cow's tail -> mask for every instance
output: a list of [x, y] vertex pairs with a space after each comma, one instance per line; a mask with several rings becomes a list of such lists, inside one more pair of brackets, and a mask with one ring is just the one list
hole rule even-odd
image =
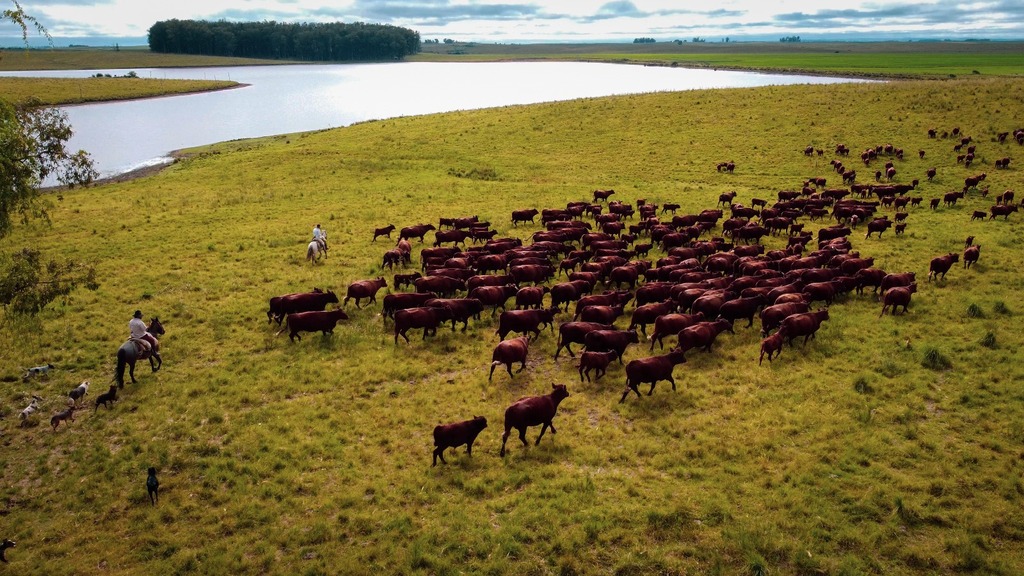
[[127, 352], [124, 347], [119, 348], [116, 356], [117, 360], [115, 374], [115, 380], [119, 388], [123, 388], [125, 367], [127, 363]]

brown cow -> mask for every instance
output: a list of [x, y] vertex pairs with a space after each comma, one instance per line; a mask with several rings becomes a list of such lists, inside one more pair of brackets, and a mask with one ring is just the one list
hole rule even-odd
[[785, 331], [781, 329], [775, 333], [762, 339], [759, 362], [760, 367], [766, 354], [771, 363], [774, 352], [775, 358], [780, 355], [783, 348], [785, 336]]
[[678, 343], [678, 347], [683, 353], [696, 348], [702, 348], [709, 353], [713, 344], [717, 337], [721, 332], [726, 331], [733, 333], [732, 323], [724, 319], [707, 322], [702, 322], [683, 329], [677, 335]]
[[553, 329], [553, 323], [555, 315], [558, 311], [552, 308], [547, 309], [527, 310], [513, 310], [503, 312], [499, 317], [499, 326], [496, 332], [500, 340], [504, 340], [505, 336], [510, 332], [526, 333], [531, 332], [535, 335], [535, 338], [539, 338], [543, 326], [549, 326]]
[[790, 315], [783, 320], [779, 330], [785, 330], [787, 340], [791, 346], [794, 339], [802, 335], [804, 339], [803, 345], [805, 346], [808, 339], [814, 336], [816, 332], [820, 327], [821, 323], [829, 319], [829, 315], [827, 307], [817, 311]]
[[521, 398], [506, 409], [500, 456], [504, 457], [506, 442], [511, 430], [515, 427], [519, 432], [519, 438], [526, 447], [526, 429], [530, 426], [543, 425], [534, 445], [538, 445], [546, 429], [550, 428], [552, 433], [557, 433], [552, 421], [560, 402], [569, 396], [566, 386], [552, 384], [552, 392], [547, 395]]
[[405, 227], [400, 230], [400, 239], [405, 239], [418, 238], [422, 243], [427, 232], [436, 229], [432, 224], [421, 224], [412, 226]]
[[980, 256], [980, 245], [975, 245], [965, 248], [963, 254], [964, 268], [968, 269], [975, 263], [976, 263]]
[[934, 278], [937, 282], [940, 274], [944, 280], [945, 274], [955, 262], [959, 261], [959, 255], [954, 253], [949, 253], [945, 255], [931, 259], [928, 280], [932, 280]]
[[667, 300], [663, 302], [647, 304], [636, 307], [633, 311], [628, 329], [634, 329], [639, 326], [642, 334], [646, 337], [646, 325], [651, 324], [656, 322], [657, 318], [675, 312], [676, 308], [675, 301]]
[[290, 341], [294, 341], [297, 336], [301, 340], [300, 332], [304, 331], [311, 332], [320, 331], [325, 335], [332, 333], [336, 323], [340, 320], [348, 320], [347, 316], [341, 308], [328, 311], [312, 311], [292, 313], [287, 316], [286, 327], [281, 329], [277, 334], [289, 330]]
[[478, 299], [484, 306], [488, 305], [492, 306], [492, 317], [496, 314], [496, 310], [500, 306], [505, 312], [507, 300], [518, 292], [518, 287], [513, 284], [498, 286], [479, 286], [470, 290], [468, 297]]
[[446, 276], [427, 276], [414, 280], [414, 285], [417, 292], [434, 292], [441, 296], [446, 297], [452, 296], [455, 292], [466, 289], [466, 282], [460, 279]]
[[1013, 204], [999, 204], [991, 206], [990, 209], [991, 215], [989, 219], [993, 219], [998, 216], [1004, 216], [1004, 220], [1008, 220], [1009, 213], [1010, 214], [1018, 211], [1018, 206]]
[[436, 426], [433, 431], [434, 446], [432, 466], [435, 466], [439, 456], [443, 464], [447, 464], [442, 453], [446, 448], [456, 448], [464, 444], [467, 445], [467, 455], [471, 456], [472, 445], [481, 431], [487, 427], [487, 419], [479, 415], [470, 420], [449, 424]]
[[612, 351], [616, 352], [620, 364], [622, 364], [622, 357], [629, 344], [634, 343], [639, 343], [639, 338], [636, 330], [595, 330], [587, 333], [584, 338], [584, 344], [587, 351]]
[[521, 363], [521, 367], [517, 371], [517, 373], [525, 369], [528, 350], [529, 340], [529, 336], [522, 336], [510, 340], [499, 342], [493, 350], [490, 372], [488, 380], [492, 379], [495, 368], [499, 365], [504, 364], [510, 377], [513, 377], [512, 369], [512, 364], [517, 362]]
[[638, 388], [639, 384], [649, 382], [651, 386], [648, 395], [652, 395], [657, 381], [662, 380], [668, 380], [672, 385], [672, 390], [676, 391], [676, 385], [672, 373], [675, 365], [686, 362], [683, 349], [676, 348], [667, 354], [658, 356], [654, 356], [632, 360], [626, 367], [626, 387], [620, 399], [620, 404], [624, 401], [630, 391], [636, 392], [637, 398], [641, 398]]
[[479, 320], [483, 307], [481, 301], [475, 298], [440, 298], [428, 300], [424, 305], [425, 307], [446, 308], [450, 312], [451, 318], [452, 331], [454, 331], [456, 322], [463, 322], [462, 332], [466, 331], [468, 327], [468, 319], [472, 317]]
[[762, 336], [766, 336], [773, 330], [779, 327], [782, 323], [784, 319], [791, 315], [809, 312], [809, 305], [805, 302], [795, 302], [791, 303], [778, 304], [766, 307], [761, 311], [760, 316], [762, 323]]
[[576, 357], [571, 348], [571, 343], [585, 344], [585, 338], [588, 333], [597, 330], [614, 330], [613, 326], [606, 324], [602, 324], [590, 322], [564, 322], [559, 327], [559, 336], [558, 343], [554, 357], [557, 360], [560, 350], [564, 348], [569, 352], [570, 356]]
[[518, 289], [516, 293], [516, 305], [517, 309], [538, 309], [542, 307], [544, 294], [548, 293], [551, 290], [546, 286], [526, 286]]
[[417, 307], [424, 306], [427, 301], [437, 298], [436, 294], [432, 292], [427, 292], [423, 293], [396, 293], [386, 295], [383, 299], [382, 313], [385, 323], [387, 318], [394, 318], [394, 314], [399, 310]]
[[766, 297], [763, 295], [756, 295], [748, 297], [741, 297], [724, 302], [718, 310], [719, 317], [734, 322], [738, 319], [747, 318], [748, 322], [747, 328], [752, 327], [753, 319], [757, 312], [766, 302]]
[[584, 351], [581, 355], [578, 370], [579, 368], [580, 379], [583, 383], [585, 375], [586, 381], [590, 382], [590, 370], [596, 370], [595, 380], [600, 379], [607, 371], [608, 366], [617, 356], [615, 351], [600, 352], [592, 351]]
[[394, 329], [394, 341], [397, 346], [399, 334], [409, 343], [406, 333], [409, 329], [418, 328], [423, 328], [423, 340], [428, 334], [436, 335], [437, 327], [445, 321], [451, 318], [451, 312], [446, 308], [416, 307], [397, 311], [394, 315], [395, 324]]
[[365, 298], [369, 298], [370, 303], [376, 303], [375, 294], [382, 288], [387, 286], [386, 280], [381, 276], [373, 280], [363, 280], [354, 282], [348, 286], [347, 295], [343, 301], [342, 306], [346, 306], [349, 299], [354, 298], [358, 309], [360, 306], [360, 299]]
[[916, 292], [916, 283], [912, 283], [908, 286], [891, 288], [883, 295], [883, 307], [879, 317], [883, 316], [887, 308], [892, 307], [892, 315], [896, 315], [898, 306], [903, 306], [903, 313], [907, 312], [912, 293]]
[[388, 224], [386, 227], [376, 228], [374, 232], [373, 241], [375, 242], [376, 238], [380, 236], [387, 236], [390, 240], [391, 236], [390, 235], [392, 231], [394, 231], [396, 227], [392, 224]]
[[513, 225], [517, 225], [520, 222], [528, 222], [533, 223], [535, 218], [539, 210], [531, 208], [532, 209], [518, 210], [512, 211], [512, 221]]

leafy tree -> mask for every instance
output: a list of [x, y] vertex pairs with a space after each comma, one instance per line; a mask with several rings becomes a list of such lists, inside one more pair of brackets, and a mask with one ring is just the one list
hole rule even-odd
[[[37, 102], [28, 102], [16, 106], [0, 98], [0, 238], [10, 233], [16, 215], [24, 222], [31, 216], [47, 217], [45, 203], [38, 188], [51, 176], [62, 185], [73, 186], [91, 183], [97, 174], [86, 151], [69, 152], [65, 146], [73, 134], [66, 115], [58, 109], [39, 106]], [[25, 249], [10, 256], [0, 255], [0, 303], [11, 312], [34, 314], [58, 297], [67, 295], [80, 283], [93, 290], [97, 287], [93, 267], [71, 262], [44, 261], [39, 251]], [[14, 0], [14, 8], [0, 12], [0, 21], [9, 21], [20, 26], [27, 43], [28, 24], [33, 24], [40, 33], [49, 37], [44, 28]]]
[[5, 255], [0, 256], [0, 268], [4, 273], [0, 278], [0, 302], [7, 311], [19, 314], [36, 314], [52, 301], [60, 297], [66, 298], [75, 288], [81, 285], [91, 290], [98, 289], [94, 267], [71, 262], [59, 263], [55, 261], [45, 261], [38, 250], [26, 248], [9, 256]]

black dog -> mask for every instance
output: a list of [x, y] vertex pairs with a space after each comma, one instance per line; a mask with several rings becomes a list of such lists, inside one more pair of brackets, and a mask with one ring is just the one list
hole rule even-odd
[[158, 502], [158, 496], [159, 482], [156, 476], [156, 471], [154, 467], [150, 467], [148, 470], [148, 477], [146, 483], [147, 490], [153, 506]]
[[113, 404], [117, 399], [117, 387], [116, 384], [110, 386], [109, 391], [99, 395], [96, 401], [94, 412], [96, 411], [101, 404], [109, 409], [108, 403]]
[[8, 539], [4, 539], [2, 543], [0, 543], [0, 561], [7, 563], [8, 561], [6, 558], [6, 548], [12, 548], [16, 546], [16, 542]]

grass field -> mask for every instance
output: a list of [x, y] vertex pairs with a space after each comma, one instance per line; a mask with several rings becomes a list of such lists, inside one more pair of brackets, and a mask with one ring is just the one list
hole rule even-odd
[[14, 71], [19, 70], [108, 69], [122, 69], [127, 70], [145, 68], [235, 66], [295, 64], [290, 61], [192, 55], [163, 54], [150, 52], [148, 47], [131, 47], [118, 50], [95, 48], [0, 50], [0, 70]]
[[[995, 194], [1021, 187], [1021, 147], [993, 141], [1024, 119], [1024, 82], [1006, 77], [956, 80], [782, 87], [648, 94], [405, 118], [207, 147], [150, 178], [52, 195], [52, 223], [31, 222], [0, 242], [3, 254], [25, 247], [96, 264], [102, 287], [54, 305], [34, 319], [5, 316], [1, 325], [0, 492], [11, 570], [44, 574], [300, 573], [485, 574], [1018, 574], [1024, 571], [1024, 404], [1020, 320], [1022, 216], [972, 222], [971, 211], [988, 209]], [[816, 338], [758, 367], [759, 334], [740, 323], [708, 353], [693, 350], [676, 370], [677, 392], [662, 381], [652, 396], [618, 402], [626, 377], [617, 364], [599, 381], [581, 384], [571, 358], [552, 359], [556, 334], [546, 330], [531, 346], [528, 367], [511, 381], [500, 369], [487, 381], [496, 321], [485, 315], [467, 330], [395, 345], [377, 304], [356, 310], [329, 337], [310, 333], [294, 344], [265, 320], [268, 297], [319, 286], [343, 294], [349, 282], [383, 275], [380, 258], [392, 243], [371, 240], [373, 228], [478, 214], [504, 235], [527, 239], [540, 225], [510, 226], [512, 209], [561, 207], [611, 187], [619, 200], [681, 203], [681, 213], [714, 207], [719, 194], [734, 189], [744, 205], [820, 175], [840, 184], [828, 162], [840, 141], [856, 153], [843, 161], [871, 180], [855, 155], [867, 147], [890, 143], [905, 149], [895, 181], [922, 180], [915, 194], [928, 199], [962, 188], [964, 177], [985, 171], [988, 198], [973, 190], [955, 207], [911, 208], [906, 235], [865, 239], [863, 225], [851, 237], [854, 248], [889, 272], [915, 271], [920, 285], [907, 315], [878, 317], [881, 305], [870, 295], [841, 298]], [[152, 374], [143, 364], [112, 410], [90, 408], [110, 379], [132, 310], [162, 319], [164, 369]], [[509, 440], [507, 457], [498, 457], [504, 408], [520, 396], [545, 393], [553, 383], [567, 383], [570, 393], [539, 447]], [[461, 450], [431, 469], [432, 427], [476, 415], [489, 421], [469, 457]], [[984, 247], [971, 271], [956, 265], [942, 282], [925, 281], [931, 257], [961, 250], [968, 234]], [[73, 386], [91, 379], [88, 408], [54, 432], [47, 424]], [[955, 127], [974, 137], [978, 158], [969, 170], [956, 162], [952, 139], [928, 139], [926, 130]], [[314, 267], [303, 261], [311, 227], [322, 222], [332, 243], [328, 260]], [[41, 423], [21, 429], [17, 416], [34, 392], [44, 398]], [[163, 488], [159, 506], [150, 507], [144, 485], [148, 466], [157, 467]], [[23, 369], [49, 362], [57, 367], [49, 378], [21, 383]], [[651, 354], [643, 341], [627, 350], [625, 361]], [[735, 160], [735, 174], [716, 173], [715, 163]], [[821, 159], [801, 154], [808, 144], [828, 151]], [[995, 170], [994, 159], [1012, 157], [1009, 169]]]
[[1019, 42], [895, 42], [841, 43], [819, 42], [793, 43], [767, 42], [687, 42], [681, 43], [659, 42], [651, 44], [488, 44], [478, 43], [424, 44], [422, 52], [409, 59], [436, 61], [485, 61], [502, 59], [584, 60], [708, 68], [748, 69], [771, 71], [790, 71], [799, 70], [838, 75], [895, 77], [942, 77], [972, 75], [1001, 75], [1020, 76], [1024, 70], [1024, 45]]
[[12, 102], [23, 102], [34, 97], [43, 105], [61, 105], [152, 97], [224, 89], [239, 86], [238, 82], [215, 80], [184, 80], [116, 77], [88, 78], [12, 78], [2, 77], [0, 81], [0, 96]]

